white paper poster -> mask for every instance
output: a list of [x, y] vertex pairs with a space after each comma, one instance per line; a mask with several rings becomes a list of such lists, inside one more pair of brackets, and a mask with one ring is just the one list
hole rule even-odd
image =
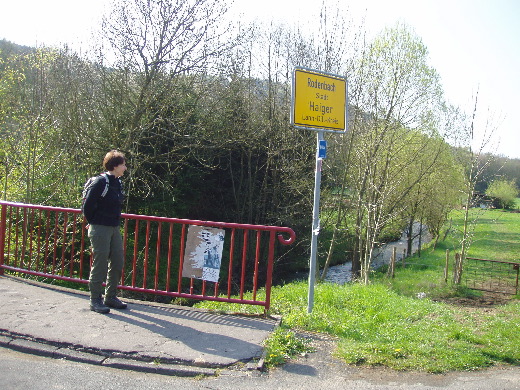
[[183, 261], [183, 269], [182, 276], [184, 277], [200, 279], [213, 282], [218, 282], [222, 259], [225, 231], [222, 229], [200, 226], [190, 225], [188, 231], [184, 258]]

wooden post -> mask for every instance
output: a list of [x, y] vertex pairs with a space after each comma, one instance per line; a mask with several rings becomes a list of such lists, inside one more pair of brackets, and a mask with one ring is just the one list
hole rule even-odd
[[454, 280], [453, 278], [454, 284], [459, 284], [460, 281], [459, 272], [461, 257], [462, 256], [458, 253], [455, 253], [455, 257], [454, 274]]
[[396, 253], [397, 249], [394, 245], [392, 252], [391, 263], [391, 271], [392, 269], [391, 277], [394, 278], [395, 276], [395, 271]]
[[446, 284], [448, 279], [449, 265], [449, 249], [447, 249], [446, 252], [446, 257], [444, 273], [444, 277]]
[[387, 272], [387, 276], [391, 278], [394, 278], [395, 274], [395, 270], [396, 254], [396, 247], [393, 247], [393, 249], [390, 261], [389, 267]]

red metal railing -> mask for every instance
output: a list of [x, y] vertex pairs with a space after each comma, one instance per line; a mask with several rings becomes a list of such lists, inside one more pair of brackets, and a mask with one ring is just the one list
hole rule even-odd
[[[276, 241], [283, 245], [291, 245], [296, 238], [293, 229], [285, 227], [202, 221], [128, 214], [123, 214], [123, 235], [125, 255], [125, 266], [119, 288], [128, 291], [172, 297], [229, 302], [264, 306], [265, 312], [269, 309]], [[1, 208], [0, 221], [0, 276], [6, 271], [40, 277], [87, 284], [90, 270], [91, 260], [85, 222], [80, 210], [0, 201]], [[188, 226], [198, 226], [223, 229], [225, 234], [219, 279], [215, 282], [182, 276]], [[265, 288], [265, 298], [259, 297], [262, 284]]]

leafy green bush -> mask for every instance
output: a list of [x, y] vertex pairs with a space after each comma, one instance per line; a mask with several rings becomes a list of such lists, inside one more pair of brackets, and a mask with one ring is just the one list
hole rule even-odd
[[516, 185], [515, 180], [494, 180], [489, 186], [486, 191], [486, 195], [496, 198], [499, 204], [499, 207], [506, 209], [510, 209], [514, 208], [515, 204], [515, 200], [518, 195], [518, 189]]

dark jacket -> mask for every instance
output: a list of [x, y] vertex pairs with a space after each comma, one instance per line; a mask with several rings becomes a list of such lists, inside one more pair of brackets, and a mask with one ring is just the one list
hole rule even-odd
[[86, 219], [89, 224], [109, 226], [119, 226], [120, 223], [121, 213], [124, 196], [120, 179], [112, 175], [107, 175], [109, 182], [109, 190], [103, 198], [101, 195], [106, 185], [106, 179], [101, 175], [97, 177], [88, 193], [87, 193], [83, 207], [83, 212]]

